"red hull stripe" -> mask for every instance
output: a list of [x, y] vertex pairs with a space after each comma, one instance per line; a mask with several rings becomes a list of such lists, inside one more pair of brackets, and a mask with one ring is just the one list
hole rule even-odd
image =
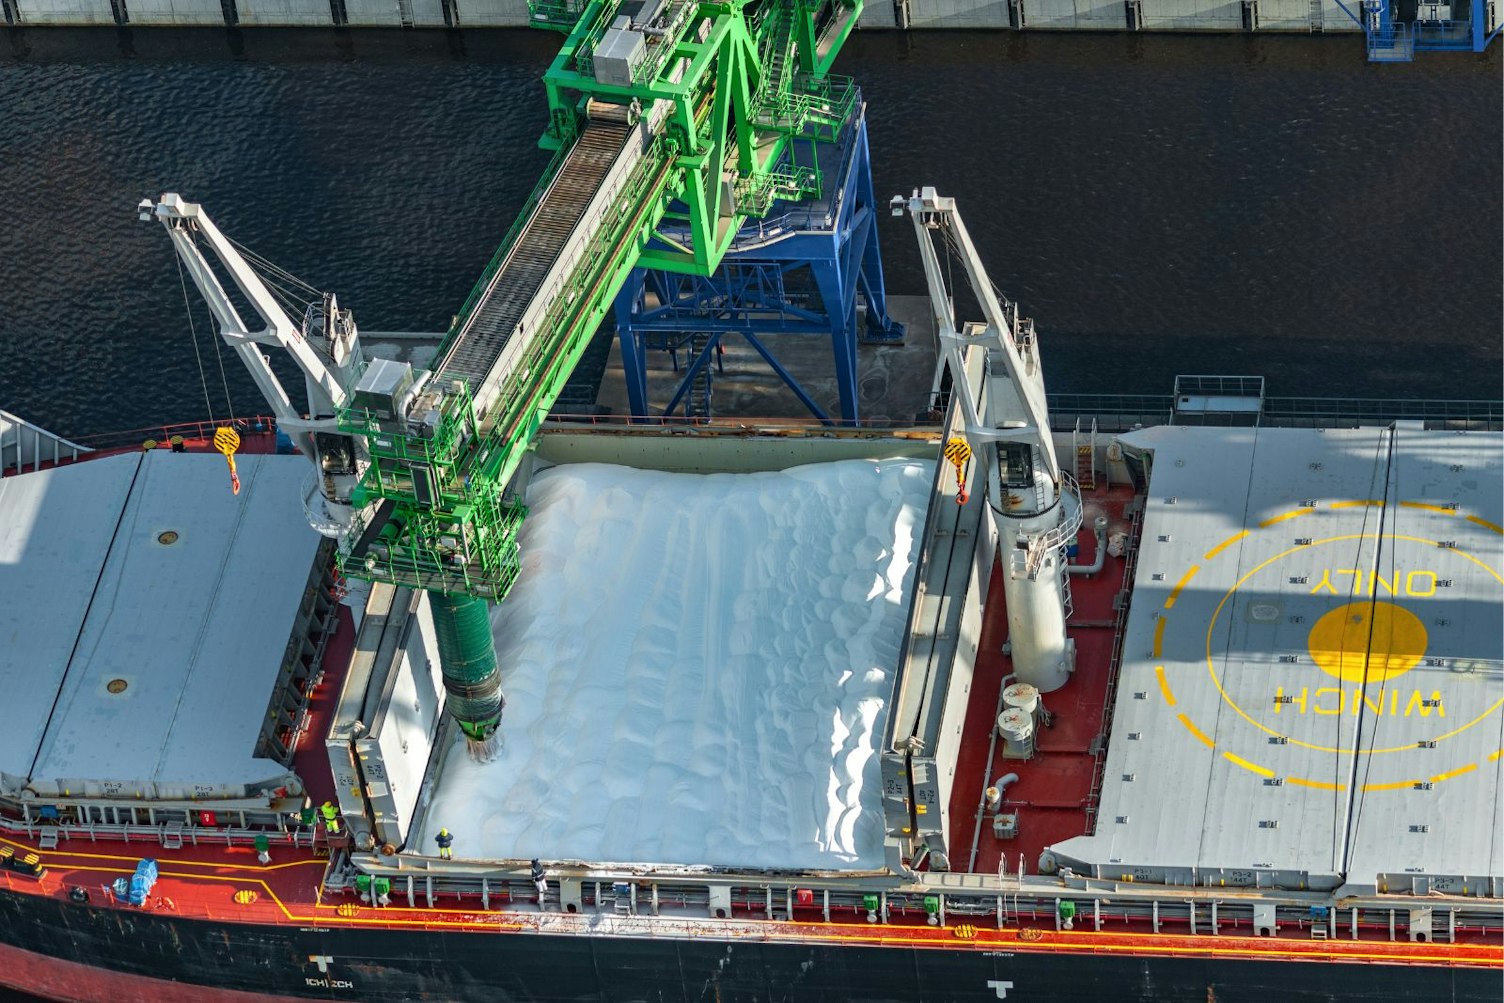
[[65, 1003], [257, 1003], [285, 1001], [291, 1003], [295, 998], [212, 988], [111, 971], [50, 957], [0, 943], [0, 985]]

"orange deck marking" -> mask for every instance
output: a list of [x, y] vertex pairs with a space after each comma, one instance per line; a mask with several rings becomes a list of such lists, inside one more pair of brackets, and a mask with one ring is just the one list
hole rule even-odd
[[1200, 570], [1198, 565], [1191, 565], [1190, 567], [1173, 588], [1164, 605], [1165, 609], [1169, 609], [1173, 607], [1177, 599], [1192, 577]]
[[1309, 507], [1302, 507], [1264, 520], [1259, 523], [1259, 528], [1266, 528], [1277, 524], [1287, 520], [1314, 513], [1316, 509]]
[[1168, 706], [1172, 707], [1176, 705], [1176, 700], [1171, 690], [1166, 677], [1163, 665], [1156, 665], [1155, 670], [1160, 688]]
[[1241, 540], [1249, 535], [1249, 531], [1245, 529], [1231, 536], [1217, 545], [1205, 554], [1204, 558], [1209, 560], [1215, 557], [1228, 547]]
[[1183, 726], [1195, 737], [1209, 748], [1215, 748], [1215, 743], [1198, 728], [1185, 713], [1180, 713], [1177, 718]]

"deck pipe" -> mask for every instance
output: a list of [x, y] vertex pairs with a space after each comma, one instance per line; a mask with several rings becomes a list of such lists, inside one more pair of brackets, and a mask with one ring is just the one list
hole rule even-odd
[[505, 702], [501, 687], [488, 601], [478, 597], [430, 592], [429, 597], [440, 657], [442, 679], [448, 696], [446, 707], [465, 735], [470, 756], [481, 763], [492, 760], [500, 749], [499, 726]]
[[1093, 562], [1089, 565], [1083, 565], [1069, 564], [1066, 569], [1069, 574], [1081, 574], [1092, 575], [1100, 572], [1104, 567], [1107, 547], [1106, 534], [1108, 523], [1107, 517], [1098, 515], [1095, 519], [1093, 527], [1096, 549]]

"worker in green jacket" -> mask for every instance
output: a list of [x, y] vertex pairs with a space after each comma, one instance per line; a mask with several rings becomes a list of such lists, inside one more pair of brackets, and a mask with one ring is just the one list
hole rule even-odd
[[330, 801], [326, 800], [319, 809], [324, 821], [326, 830], [329, 835], [337, 835], [341, 829], [337, 810]]

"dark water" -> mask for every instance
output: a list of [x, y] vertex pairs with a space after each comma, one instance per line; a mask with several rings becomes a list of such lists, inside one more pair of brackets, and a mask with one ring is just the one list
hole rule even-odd
[[[861, 33], [849, 42], [839, 69], [858, 78], [868, 102], [876, 189], [885, 195], [928, 182], [957, 197], [993, 279], [1038, 321], [1054, 391], [1165, 392], [1175, 372], [1263, 373], [1273, 394], [1497, 398], [1501, 388], [1501, 61], [1498, 43], [1487, 55], [1435, 55], [1405, 67], [1368, 66], [1358, 38]], [[449, 322], [547, 159], [533, 144], [545, 121], [539, 75], [556, 49], [556, 35], [526, 32], [0, 30], [0, 405], [63, 433], [79, 434], [203, 415], [204, 403], [170, 245], [159, 226], [135, 221], [137, 200], [170, 189], [203, 203], [227, 233], [354, 307], [365, 329], [439, 330]], [[907, 222], [882, 219], [890, 289], [923, 292]], [[260, 403], [237, 361], [225, 358], [232, 397], [243, 412]], [[225, 396], [210, 360], [216, 410]], [[194, 293], [200, 336], [207, 321]]]

